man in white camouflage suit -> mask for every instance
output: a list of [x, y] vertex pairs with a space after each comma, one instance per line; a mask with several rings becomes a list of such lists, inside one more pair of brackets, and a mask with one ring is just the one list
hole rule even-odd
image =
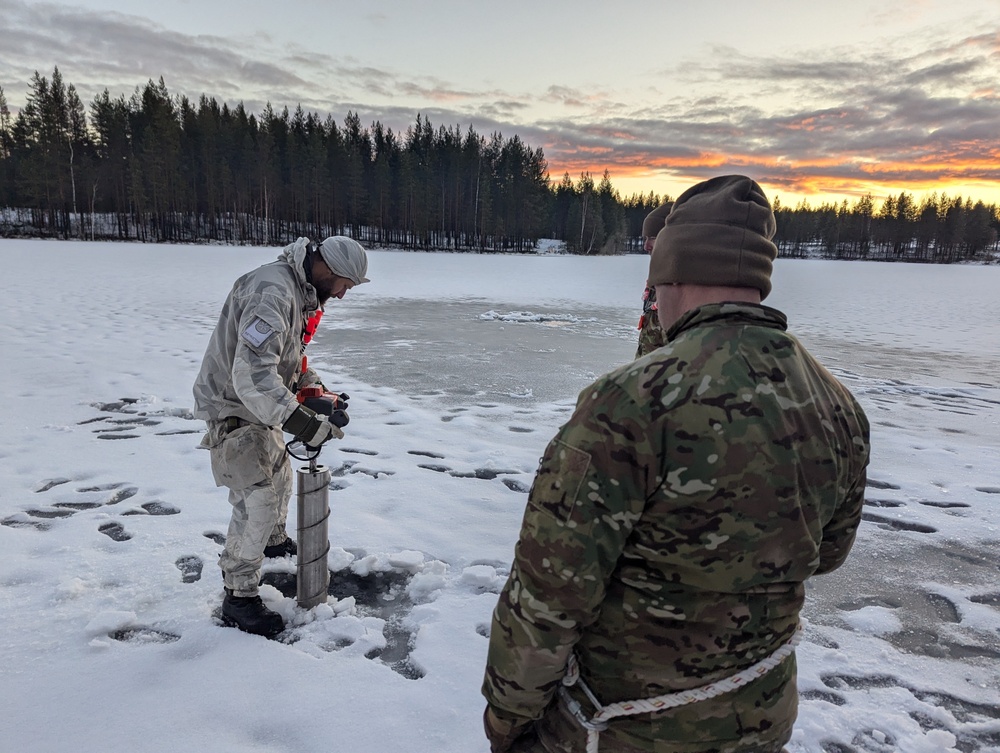
[[261, 564], [265, 557], [293, 555], [297, 548], [284, 529], [293, 480], [282, 431], [315, 448], [332, 438], [342, 438], [344, 433], [325, 416], [299, 404], [295, 394], [303, 387], [322, 386], [318, 375], [306, 364], [303, 352], [325, 303], [331, 298], [341, 299], [352, 287], [367, 281], [367, 253], [354, 239], [335, 235], [317, 245], [304, 237], [285, 247], [276, 261], [249, 272], [236, 281], [224, 305], [194, 386], [195, 416], [207, 421], [208, 430], [200, 446], [210, 449], [213, 474], [217, 485], [228, 487], [232, 513], [224, 550], [219, 562], [226, 585], [221, 615], [226, 624], [251, 633], [273, 637], [285, 628], [280, 616], [265, 607], [258, 594]]

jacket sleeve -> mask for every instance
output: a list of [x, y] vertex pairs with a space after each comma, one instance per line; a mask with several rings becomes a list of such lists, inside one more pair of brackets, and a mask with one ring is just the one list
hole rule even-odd
[[278, 369], [283, 345], [293, 335], [288, 313], [292, 306], [273, 292], [258, 292], [253, 294], [242, 309], [237, 331], [238, 340], [233, 363], [232, 379], [235, 392], [244, 405], [266, 426], [280, 426], [297, 407], [295, 397], [281, 379]]
[[511, 718], [540, 719], [564, 674], [567, 660], [583, 630], [597, 618], [608, 584], [629, 535], [645, 504], [648, 466], [640, 463], [642, 433], [636, 425], [634, 404], [616, 386], [597, 384], [582, 393], [575, 413], [547, 447], [530, 492], [510, 577], [500, 596], [493, 617], [483, 691], [489, 705]]
[[824, 574], [839, 568], [845, 561], [852, 547], [861, 519], [867, 483], [867, 468], [870, 458], [870, 429], [869, 424], [861, 408], [855, 402], [854, 406], [859, 423], [855, 436], [851, 438], [850, 467], [857, 469], [854, 474], [853, 481], [843, 494], [843, 498], [831, 520], [824, 526], [819, 551], [819, 565], [814, 574]]

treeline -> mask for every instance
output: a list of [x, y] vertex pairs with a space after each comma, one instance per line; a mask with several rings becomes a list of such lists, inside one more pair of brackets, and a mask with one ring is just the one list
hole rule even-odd
[[793, 209], [783, 207], [776, 201], [777, 242], [783, 256], [822, 256], [827, 258], [944, 263], [990, 260], [1000, 249], [1000, 210], [995, 206], [934, 192], [917, 203], [912, 194], [904, 192], [887, 198], [876, 211], [871, 195], [862, 197], [850, 208], [846, 201], [839, 204], [826, 204], [814, 209], [805, 202]]
[[[196, 102], [169, 93], [163, 79], [138, 87], [130, 98], [102, 93], [87, 108], [56, 67], [50, 79], [34, 73], [24, 107], [13, 118], [0, 88], [0, 235], [65, 238], [279, 245], [300, 236], [349, 235], [367, 244], [407, 248], [497, 252], [530, 251], [541, 237], [563, 240], [572, 254], [614, 254], [641, 251], [641, 224], [647, 213], [668, 199], [652, 193], [622, 199], [606, 173], [598, 180], [588, 173], [551, 182], [543, 150], [495, 132], [487, 138], [470, 128], [435, 126], [421, 116], [401, 134], [376, 122], [367, 127], [350, 111], [341, 123], [298, 109], [249, 114], [241, 103], [232, 108], [204, 95]], [[782, 255], [934, 261], [976, 259], [997, 249], [998, 207], [934, 194], [919, 205], [906, 193], [886, 200], [877, 212], [870, 196], [855, 204], [785, 207], [775, 202]]]
[[497, 133], [487, 137], [456, 127], [435, 127], [422, 116], [402, 134], [375, 122], [367, 128], [352, 112], [341, 123], [301, 110], [277, 112], [269, 106], [258, 116], [203, 96], [197, 103], [170, 94], [163, 81], [149, 82], [128, 98], [100, 94], [86, 111], [72, 84], [67, 85], [56, 67], [50, 80], [35, 72], [25, 106], [13, 119], [0, 89], [0, 208], [0, 235], [177, 242], [212, 241], [241, 244], [281, 244], [300, 235], [346, 234], [372, 245], [486, 251], [528, 251], [543, 237], [561, 238], [576, 253], [620, 253], [633, 246], [643, 218], [661, 199], [653, 194], [622, 202], [606, 175], [597, 185], [589, 173], [551, 188], [543, 151]]

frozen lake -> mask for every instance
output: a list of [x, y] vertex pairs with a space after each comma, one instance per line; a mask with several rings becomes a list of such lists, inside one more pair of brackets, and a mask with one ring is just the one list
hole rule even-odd
[[[519, 277], [502, 282], [493, 279], [487, 290], [470, 281], [466, 292], [455, 294], [456, 280], [476, 280], [480, 258], [424, 255], [417, 264], [427, 265], [422, 280], [435, 279], [438, 265], [449, 290], [446, 301], [433, 300], [433, 282], [411, 297], [378, 299], [374, 288], [338, 305], [335, 329], [318, 337], [317, 346], [357, 379], [454, 405], [496, 402], [524, 406], [540, 402], [569, 401], [596, 376], [633, 357], [636, 341], [635, 323], [647, 260], [639, 255], [616, 259], [518, 258]], [[777, 260], [773, 291], [765, 303], [786, 312], [791, 330], [863, 400], [875, 427], [909, 430], [980, 447], [1000, 461], [1000, 267], [911, 265], [805, 260]], [[953, 536], [935, 542], [899, 541], [889, 550], [859, 546], [841, 571], [810, 583], [810, 599], [818, 614], [834, 615], [857, 594], [866, 594], [855, 606], [890, 604], [907, 612], [907, 625], [896, 641], [901, 645], [943, 655], [1000, 658], [1000, 637], [979, 648], [941, 639], [935, 626], [953, 614], [946, 602], [911, 588], [914, 563], [931, 572], [944, 572], [954, 585], [988, 584], [995, 575], [1000, 533], [993, 524], [986, 549]], [[915, 459], [921, 447], [875, 445], [872, 483], [896, 486], [883, 478], [886, 465]], [[374, 253], [375, 275], [384, 269], [395, 289], [396, 251]], [[954, 512], [964, 501], [921, 501]], [[550, 279], [551, 288], [533, 301], [538, 278]], [[998, 479], [994, 473], [981, 477], [985, 489]], [[951, 484], [938, 483], [939, 494], [952, 494]], [[580, 286], [580, 269], [594, 268]], [[890, 508], [896, 500], [884, 499], [877, 502]], [[560, 275], [560, 263], [574, 272]], [[960, 465], [961, 450], [952, 449]], [[998, 524], [1000, 513], [988, 517]]]
[[[62, 753], [68, 728], [79, 752], [213, 750], [223, 753], [280, 753], [332, 749], [362, 753], [485, 753], [479, 693], [491, 610], [506, 576], [536, 461], [586, 383], [633, 357], [646, 257], [479, 256], [372, 251], [369, 283], [330, 305], [309, 356], [327, 384], [352, 394], [348, 435], [323, 453], [333, 472], [329, 602], [310, 611], [296, 607], [292, 562], [267, 561], [261, 595], [290, 625], [277, 642], [218, 626], [212, 617], [222, 598], [217, 559], [230, 513], [224, 492], [212, 485], [207, 453], [195, 449], [204, 425], [190, 416], [191, 386], [223, 300], [236, 276], [277, 256], [277, 249], [0, 240], [0, 333], [7, 356], [0, 377], [4, 407], [0, 440], [0, 625], [5, 665], [0, 691], [0, 737], [14, 750]], [[845, 567], [808, 585], [798, 679], [802, 702], [789, 753], [998, 753], [1000, 749], [1000, 442], [1000, 327], [1000, 267], [952, 267], [778, 260], [770, 304], [786, 312], [793, 330], [855, 393], [873, 421], [873, 458], [859, 539]], [[272, 712], [250, 725], [233, 725], [248, 705]]]
[[[333, 308], [314, 346], [345, 371], [366, 382], [392, 387], [408, 394], [437, 395], [444, 401], [495, 401], [517, 404], [575, 399], [577, 392], [598, 376], [633, 357], [637, 340], [636, 325], [647, 264], [645, 256], [591, 259], [575, 257], [504, 257], [504, 274], [489, 272], [497, 257], [376, 251], [371, 254], [373, 283], [359, 288]], [[1000, 266], [938, 266], [778, 259], [772, 293], [765, 302], [787, 313], [790, 328], [829, 368], [847, 380], [862, 380], [868, 389], [904, 390], [912, 388], [962, 386], [975, 390], [997, 388], [1000, 367]], [[398, 270], [420, 271], [420, 283], [409, 286]], [[392, 296], [379, 295], [382, 284], [394, 290]], [[982, 429], [991, 429], [986, 416]]]

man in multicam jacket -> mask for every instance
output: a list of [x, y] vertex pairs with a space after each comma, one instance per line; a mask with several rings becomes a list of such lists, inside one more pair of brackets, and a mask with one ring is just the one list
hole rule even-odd
[[[665, 343], [665, 333], [658, 320], [655, 288], [647, 281], [643, 294], [643, 310], [638, 323], [639, 336], [635, 359], [646, 355]], [[653, 249], [653, 244], [658, 233], [664, 227], [666, 218], [673, 205], [673, 201], [667, 201], [650, 212], [644, 220], [642, 225], [643, 247], [645, 252], [651, 253]]]
[[208, 430], [200, 446], [210, 449], [215, 484], [228, 487], [232, 515], [220, 564], [226, 585], [222, 613], [225, 623], [251, 633], [274, 637], [285, 627], [280, 616], [264, 606], [257, 592], [263, 557], [295, 554], [295, 545], [284, 530], [293, 479], [282, 430], [314, 448], [343, 433], [337, 426], [296, 401], [299, 388], [322, 384], [314, 371], [308, 367], [303, 354], [323, 306], [329, 298], [340, 298], [355, 285], [367, 282], [367, 255], [362, 246], [350, 238], [333, 236], [317, 246], [304, 237], [284, 248], [278, 260], [245, 274], [236, 281], [224, 305], [194, 386], [195, 416], [206, 420]]
[[[692, 187], [679, 197], [654, 245], [648, 281], [655, 286], [667, 343], [652, 353], [601, 378], [581, 393], [575, 412], [546, 449], [529, 496], [511, 573], [494, 612], [483, 691], [488, 703], [484, 719], [492, 751], [584, 752], [588, 735], [557, 690], [575, 653], [581, 682], [566, 689], [590, 720], [596, 711], [580, 686], [585, 684], [601, 704], [647, 699], [724, 680], [772, 655], [793, 637], [804, 599], [804, 580], [842, 565], [853, 542], [861, 513], [869, 453], [869, 423], [854, 397], [787, 332], [785, 315], [759, 303], [769, 293], [775, 216], [758, 184], [744, 176], [722, 176]], [[600, 753], [779, 753], [790, 737], [797, 711], [796, 666], [793, 652], [768, 673], [730, 692], [674, 709], [612, 719], [597, 737]]]

